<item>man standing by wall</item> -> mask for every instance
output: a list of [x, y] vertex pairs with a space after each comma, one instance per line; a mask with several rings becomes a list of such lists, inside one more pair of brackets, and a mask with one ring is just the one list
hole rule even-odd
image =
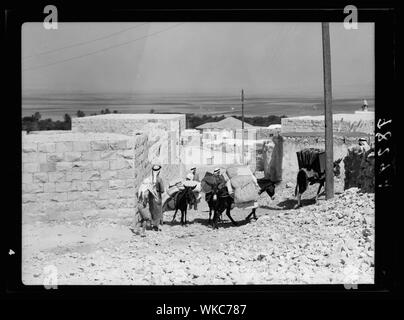
[[163, 222], [162, 201], [162, 195], [164, 192], [164, 186], [163, 181], [160, 175], [161, 165], [154, 165], [152, 168], [152, 184], [155, 190], [156, 194], [149, 193], [149, 207], [152, 218], [152, 222], [154, 230], [161, 231], [161, 226]]

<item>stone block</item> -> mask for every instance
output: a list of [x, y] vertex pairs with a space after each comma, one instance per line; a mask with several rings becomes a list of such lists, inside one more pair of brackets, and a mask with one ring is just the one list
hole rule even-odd
[[109, 144], [109, 148], [112, 150], [119, 150], [126, 149], [128, 148], [127, 141], [125, 140], [121, 140], [117, 141], [110, 141]]
[[67, 192], [67, 201], [76, 201], [82, 199], [82, 197], [84, 192], [82, 191], [78, 191], [74, 192]]
[[25, 153], [29, 153], [36, 152], [38, 151], [37, 144], [38, 143], [24, 143], [23, 141], [22, 146], [22, 152]]
[[81, 195], [80, 200], [87, 201], [94, 200], [98, 199], [98, 196], [99, 192], [95, 191], [83, 191], [85, 192], [81, 192]]
[[99, 180], [101, 181], [92, 181], [91, 184], [91, 191], [99, 191], [103, 190], [103, 191], [107, 190], [109, 185], [108, 181], [103, 181]]
[[23, 173], [22, 176], [22, 183], [30, 184], [33, 183], [33, 174], [31, 173]]
[[48, 154], [47, 155], [47, 162], [60, 162], [64, 160], [64, 154], [62, 153], [50, 153]]
[[113, 170], [118, 170], [123, 169], [130, 168], [130, 166], [129, 162], [123, 159], [118, 159], [114, 160], [110, 160], [110, 169]]
[[40, 172], [40, 167], [38, 163], [23, 163], [22, 169], [23, 168], [22, 172], [25, 173], [33, 173]]
[[135, 156], [135, 155], [134, 151], [129, 149], [130, 150], [124, 150], [118, 151], [118, 155], [124, 158], [125, 159], [129, 160], [133, 160]]
[[48, 172], [47, 174], [47, 172], [39, 172], [41, 173], [37, 173], [33, 174], [33, 179], [34, 183], [44, 183], [49, 182]]
[[56, 192], [56, 187], [55, 182], [50, 182], [48, 183], [44, 183], [44, 192], [49, 193]]
[[91, 150], [90, 146], [90, 142], [86, 141], [73, 141], [73, 151], [78, 152], [89, 151]]
[[93, 164], [93, 169], [98, 170], [109, 170], [109, 161], [105, 160], [103, 161], [94, 161]]
[[49, 178], [49, 182], [60, 182], [65, 181], [65, 173], [63, 172], [49, 172], [48, 174]]
[[92, 170], [92, 162], [90, 161], [75, 161], [77, 162], [72, 162], [72, 171], [87, 171]]
[[112, 171], [108, 170], [110, 171], [101, 171], [101, 179], [104, 180], [117, 179], [118, 177], [118, 171]]
[[101, 151], [100, 156], [100, 160], [112, 160], [117, 159], [117, 151], [109, 150], [105, 150], [107, 151]]
[[65, 179], [65, 181], [82, 180], [82, 172], [78, 171], [73, 171], [71, 172], [66, 172]]
[[56, 151], [56, 144], [54, 143], [38, 143], [38, 150], [39, 152], [50, 153], [55, 153]]
[[109, 149], [109, 145], [107, 141], [92, 141], [91, 144], [91, 150], [94, 151], [104, 151]]
[[56, 143], [56, 152], [59, 153], [72, 152], [73, 150], [73, 142], [72, 142], [61, 141]]
[[67, 192], [71, 190], [71, 187], [72, 183], [70, 182], [56, 182], [55, 184], [56, 188], [56, 192]]
[[81, 157], [81, 152], [65, 152], [64, 156], [64, 160], [68, 162], [73, 162], [82, 160]]
[[100, 151], [92, 151], [88, 152], [83, 152], [82, 155], [82, 160], [85, 161], [95, 161], [100, 160], [100, 155], [101, 157]]
[[26, 194], [22, 194], [22, 203], [33, 203], [37, 202], [37, 194], [28, 193]]
[[106, 191], [101, 190], [98, 194], [99, 199], [102, 200], [114, 199], [118, 198], [120, 194], [120, 190], [104, 190]]
[[73, 163], [71, 162], [61, 161], [63, 162], [57, 162], [56, 165], [56, 170], [59, 171], [71, 171], [73, 166]]
[[37, 183], [33, 183], [29, 184], [23, 183], [22, 186], [22, 192], [25, 193], [39, 193], [43, 192], [44, 186], [43, 188], [43, 184]]
[[120, 189], [125, 188], [126, 184], [126, 180], [110, 180], [109, 183], [109, 189], [112, 190]]
[[120, 179], [134, 179], [135, 175], [135, 170], [133, 169], [122, 169], [118, 171], [117, 172], [117, 178]]
[[39, 164], [40, 170], [38, 171], [43, 172], [55, 172], [56, 170], [56, 163], [54, 162], [46, 162], [48, 163], [43, 163]]
[[101, 176], [100, 172], [98, 171], [86, 171], [82, 173], [82, 177], [83, 181], [96, 180], [100, 180]]

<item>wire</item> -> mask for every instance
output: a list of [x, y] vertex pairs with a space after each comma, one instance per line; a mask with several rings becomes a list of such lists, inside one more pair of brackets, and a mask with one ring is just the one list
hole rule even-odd
[[135, 42], [154, 35], [167, 31], [184, 23], [179, 23], [175, 25], [170, 27], [142, 37], [132, 40], [116, 45], [111, 46], [100, 50], [95, 51], [85, 54], [73, 57], [68, 59], [57, 61], [56, 62], [45, 65], [22, 69], [25, 70], [31, 70], [43, 68], [54, 65], [67, 62], [73, 60], [92, 55], [97, 53], [106, 51], [114, 48], [123, 46], [130, 43]]
[[142, 24], [113, 33], [102, 37], [87, 41], [85, 41], [73, 44], [63, 47], [46, 51], [40, 53], [27, 56], [23, 57], [23, 59], [28, 59], [39, 56], [44, 55], [55, 52], [74, 47], [83, 45], [94, 42], [112, 37], [118, 34], [120, 34], [129, 30], [135, 29], [149, 23], [142, 23]]

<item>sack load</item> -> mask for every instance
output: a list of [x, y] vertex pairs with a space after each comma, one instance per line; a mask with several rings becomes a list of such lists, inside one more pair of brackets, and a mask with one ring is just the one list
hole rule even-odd
[[185, 187], [196, 187], [198, 183], [197, 181], [193, 181], [187, 180], [182, 182]]
[[254, 181], [250, 177], [244, 176], [239, 176], [231, 179], [232, 185], [234, 189], [234, 201], [236, 204], [253, 201], [257, 201], [259, 196], [258, 194], [258, 190], [257, 186]]
[[297, 155], [299, 169], [303, 168], [308, 170], [312, 170], [318, 173], [322, 173], [325, 172], [325, 152], [323, 149], [313, 148], [306, 148], [296, 153]]
[[206, 193], [208, 193], [212, 191], [212, 186], [213, 186], [217, 183], [216, 180], [217, 180], [215, 176], [211, 173], [207, 171], [204, 177], [201, 182], [201, 186], [202, 190]]
[[172, 196], [176, 193], [180, 191], [180, 188], [177, 186], [171, 186], [173, 187], [169, 187], [167, 190], [167, 194], [170, 196]]
[[164, 203], [163, 201], [162, 210], [163, 212], [175, 210], [175, 199], [172, 197], [168, 197], [170, 198], [165, 199]]
[[229, 167], [226, 169], [226, 173], [230, 180], [231, 178], [238, 176], [244, 176], [253, 175], [249, 167], [247, 166], [232, 166], [234, 167]]

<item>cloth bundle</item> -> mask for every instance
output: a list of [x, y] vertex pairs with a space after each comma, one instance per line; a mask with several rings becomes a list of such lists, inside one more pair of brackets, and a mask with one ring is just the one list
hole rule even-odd
[[234, 190], [234, 201], [237, 206], [242, 203], [253, 202], [257, 201], [258, 197], [258, 185], [257, 181], [255, 177], [248, 166], [238, 166], [227, 168], [226, 173], [230, 180], [231, 185]]
[[312, 170], [319, 174], [325, 172], [325, 151], [321, 149], [313, 148], [307, 148], [300, 151], [296, 152], [298, 161], [299, 169], [303, 168], [308, 170]]

